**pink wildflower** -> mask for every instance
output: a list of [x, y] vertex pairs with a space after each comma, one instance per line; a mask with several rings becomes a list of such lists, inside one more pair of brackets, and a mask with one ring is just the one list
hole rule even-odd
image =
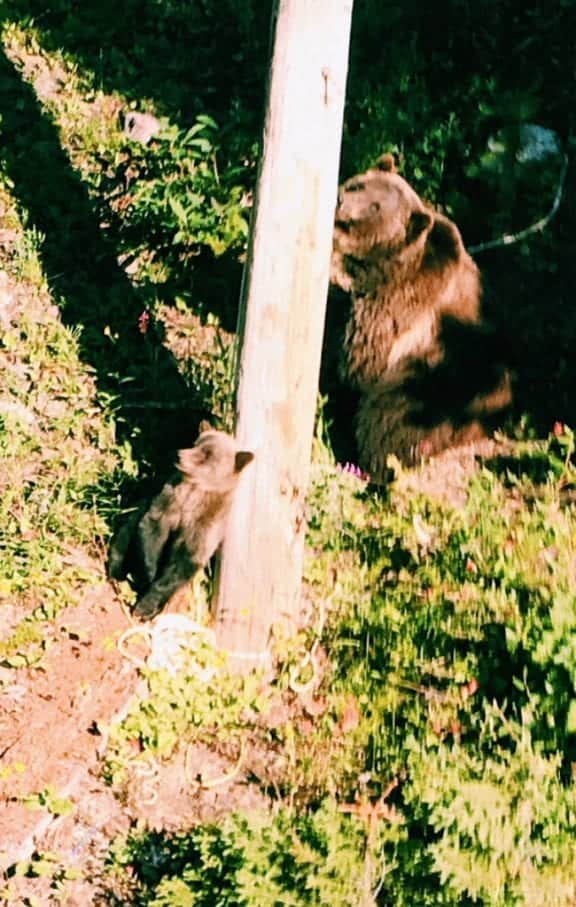
[[349, 462], [342, 464], [338, 464], [337, 467], [340, 471], [344, 472], [353, 476], [361, 481], [369, 482], [370, 478], [369, 474], [365, 472], [358, 466]]
[[432, 445], [430, 441], [426, 440], [422, 440], [417, 446], [419, 456], [424, 458], [430, 456], [432, 449]]
[[140, 315], [138, 319], [138, 328], [141, 334], [145, 335], [148, 330], [150, 321], [150, 317], [149, 312], [143, 311]]

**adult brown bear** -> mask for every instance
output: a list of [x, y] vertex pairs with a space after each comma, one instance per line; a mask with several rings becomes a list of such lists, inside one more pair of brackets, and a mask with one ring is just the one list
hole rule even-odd
[[511, 383], [497, 337], [481, 316], [481, 283], [478, 268], [465, 250], [459, 230], [453, 222], [427, 205], [396, 171], [392, 155], [385, 155], [369, 170], [348, 180], [339, 189], [330, 280], [350, 296], [351, 307], [345, 330], [341, 376], [360, 394], [355, 426], [360, 463], [377, 482], [386, 475], [386, 458], [391, 452], [408, 464], [456, 445], [485, 437], [511, 404]]

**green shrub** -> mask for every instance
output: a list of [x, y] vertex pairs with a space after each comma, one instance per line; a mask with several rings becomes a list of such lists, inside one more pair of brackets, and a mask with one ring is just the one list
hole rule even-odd
[[166, 125], [160, 134], [147, 147], [131, 145], [119, 154], [115, 178], [129, 170], [132, 184], [126, 205], [122, 206], [123, 229], [126, 236], [154, 249], [157, 254], [184, 260], [204, 246], [218, 255], [229, 249], [239, 250], [245, 243], [248, 229], [246, 207], [243, 202], [245, 177], [242, 167], [225, 169], [220, 175], [217, 163], [218, 143], [218, 126], [208, 115], [199, 115], [194, 125], [188, 130]]
[[[245, 817], [232, 815], [219, 826], [205, 825], [172, 837], [153, 833], [135, 834], [117, 848], [113, 856], [115, 864], [131, 865], [136, 876], [138, 903], [152, 907], [275, 907], [280, 904], [292, 907], [333, 907], [357, 907], [374, 903], [369, 892], [372, 881], [365, 855], [368, 850], [364, 829], [359, 821], [342, 815], [334, 803], [327, 801], [316, 811], [295, 816], [283, 809], [274, 814], [261, 813]], [[377, 862], [377, 871], [382, 872], [382, 864]]]
[[441, 882], [458, 896], [466, 895], [478, 903], [492, 907], [559, 907], [573, 903], [576, 893], [576, 859], [573, 830], [576, 819], [576, 790], [573, 784], [566, 786], [559, 779], [560, 760], [558, 756], [547, 758], [535, 749], [531, 740], [529, 718], [525, 725], [509, 722], [496, 707], [486, 705], [478, 730], [486, 749], [485, 754], [466, 745], [441, 746], [437, 751], [415, 751], [409, 761], [409, 780], [404, 791], [405, 800], [415, 815], [426, 822], [434, 834], [428, 849]]

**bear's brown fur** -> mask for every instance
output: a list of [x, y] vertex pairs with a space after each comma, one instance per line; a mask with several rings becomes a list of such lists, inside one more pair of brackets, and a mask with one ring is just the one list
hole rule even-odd
[[511, 402], [510, 376], [496, 353], [493, 335], [483, 322], [481, 312], [481, 286], [479, 270], [465, 249], [457, 225], [422, 201], [405, 180], [396, 172], [392, 156], [384, 155], [374, 168], [343, 183], [338, 194], [330, 281], [351, 295], [351, 311], [345, 331], [342, 376], [360, 392], [356, 430], [361, 465], [377, 480], [385, 476], [387, 455], [393, 453], [406, 463], [485, 436], [494, 417], [501, 415]]
[[124, 579], [128, 573], [132, 574], [139, 596], [133, 610], [140, 618], [151, 619], [162, 610], [173, 594], [206, 565], [222, 542], [227, 518], [241, 473], [254, 457], [252, 452], [239, 450], [236, 440], [225, 433], [201, 424], [201, 432], [193, 448], [179, 450], [177, 470], [150, 504], [133, 515], [117, 532], [111, 543], [108, 573], [112, 579]]

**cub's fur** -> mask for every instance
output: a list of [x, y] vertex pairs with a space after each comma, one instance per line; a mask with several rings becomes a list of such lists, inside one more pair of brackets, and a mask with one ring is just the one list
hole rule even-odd
[[360, 394], [355, 429], [361, 463], [377, 481], [385, 475], [387, 454], [393, 453], [408, 464], [453, 445], [469, 442], [485, 435], [493, 418], [501, 415], [511, 402], [510, 380], [493, 333], [481, 318], [481, 278], [454, 223], [428, 206], [396, 171], [392, 157], [386, 154], [374, 168], [345, 182], [340, 189], [336, 214], [330, 280], [351, 296], [351, 311], [345, 331], [342, 375]]
[[238, 450], [235, 440], [224, 432], [207, 430], [201, 432], [193, 448], [179, 451], [176, 472], [144, 512], [140, 511], [123, 526], [112, 541], [109, 563], [109, 576], [122, 580], [129, 572], [139, 596], [133, 612], [146, 620], [160, 612], [173, 594], [207, 563], [223, 540], [226, 519], [241, 472], [253, 458], [252, 452]]

